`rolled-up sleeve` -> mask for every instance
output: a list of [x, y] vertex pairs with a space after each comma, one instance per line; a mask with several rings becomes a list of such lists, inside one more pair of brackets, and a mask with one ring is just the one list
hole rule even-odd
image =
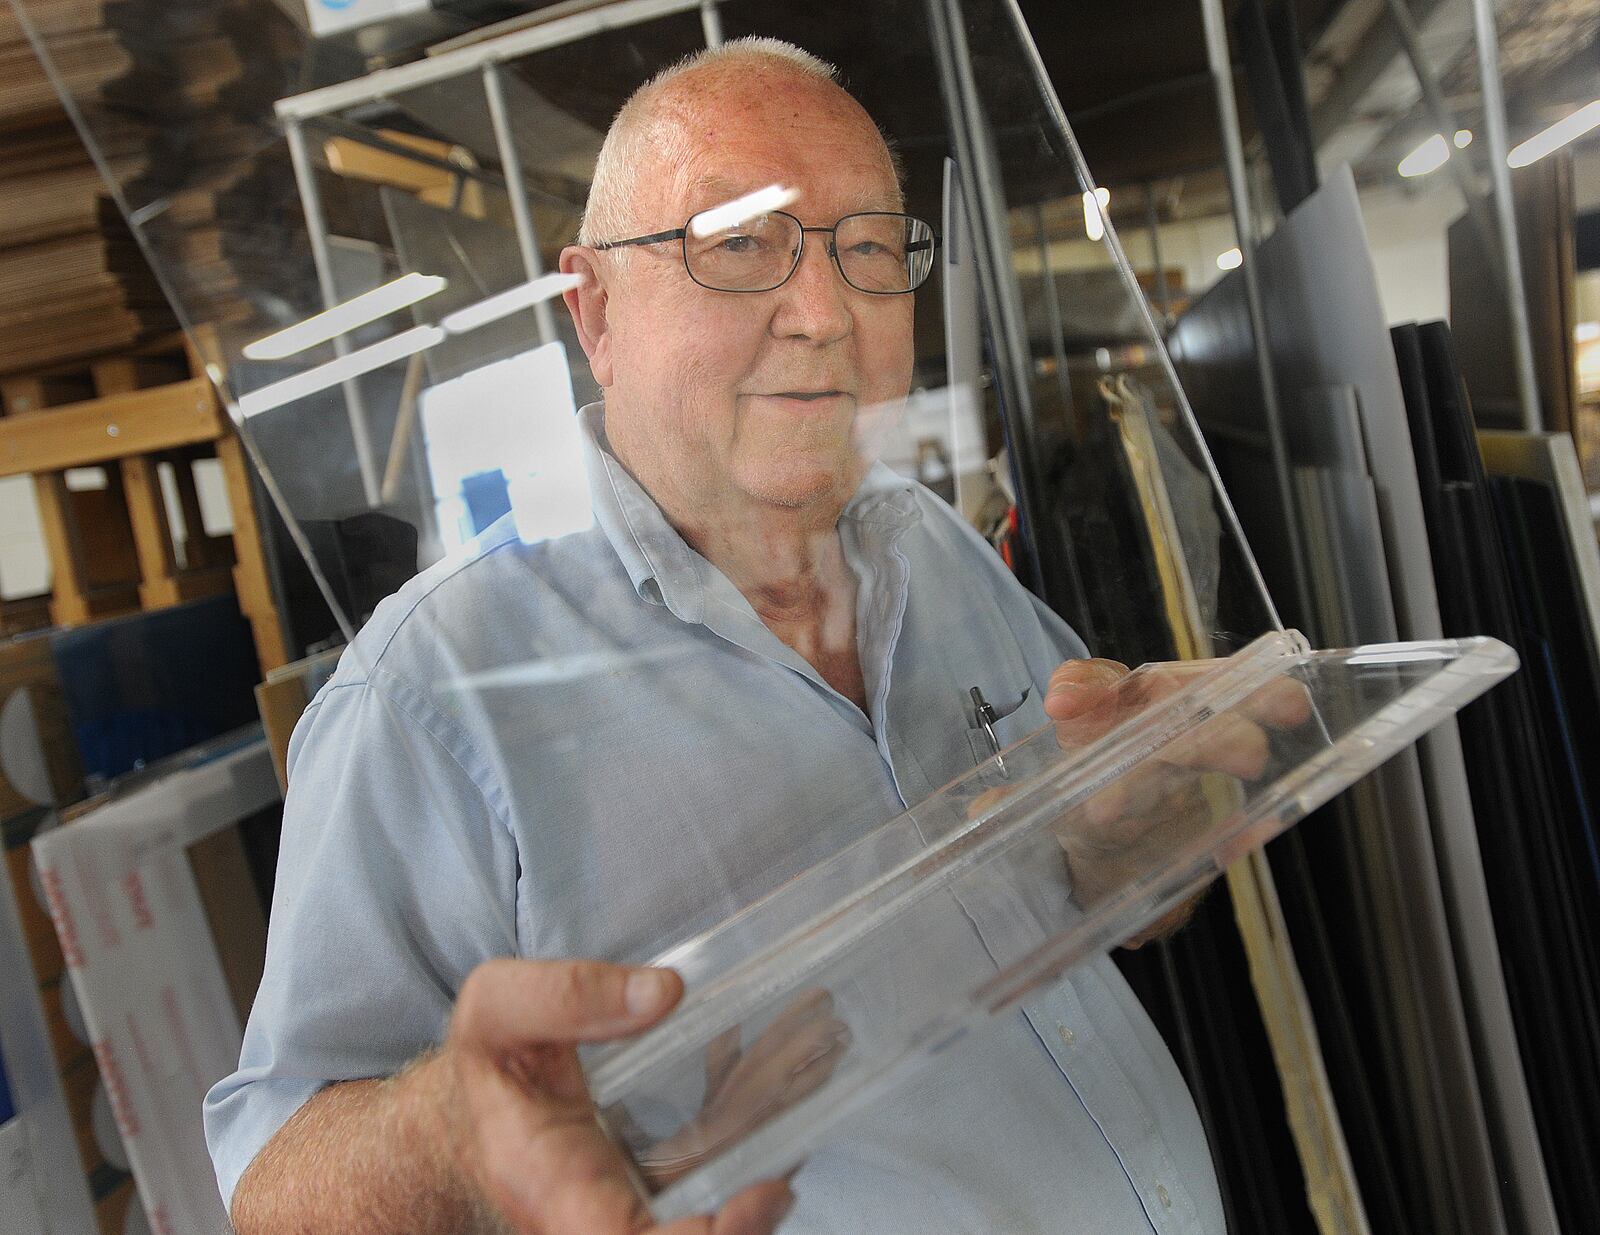
[[449, 720], [430, 710], [425, 696], [398, 683], [340, 682], [337, 676], [306, 711], [294, 733], [289, 754], [290, 778], [263, 980], [246, 1028], [238, 1070], [211, 1088], [204, 1107], [206, 1137], [225, 1204], [254, 1156], [303, 1103], [329, 1083], [391, 1075], [441, 1040], [457, 991], [472, 968], [488, 958], [516, 953], [517, 846], [495, 801], [488, 770]]

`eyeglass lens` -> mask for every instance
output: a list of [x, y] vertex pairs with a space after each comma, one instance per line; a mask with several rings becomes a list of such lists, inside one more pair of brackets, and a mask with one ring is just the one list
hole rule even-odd
[[[784, 212], [770, 212], [704, 235], [697, 235], [692, 219], [684, 239], [684, 253], [689, 272], [696, 282], [715, 290], [738, 291], [772, 290], [786, 281], [796, 266], [803, 235], [799, 221]], [[910, 216], [892, 213], [864, 213], [844, 217], [836, 226], [832, 239], [839, 268], [848, 283], [859, 290], [880, 295], [913, 291], [927, 278], [933, 264], [932, 232], [928, 225]]]

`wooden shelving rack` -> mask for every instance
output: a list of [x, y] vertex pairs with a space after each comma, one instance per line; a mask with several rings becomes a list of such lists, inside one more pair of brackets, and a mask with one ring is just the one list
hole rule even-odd
[[[129, 352], [32, 375], [0, 378], [0, 476], [32, 475], [52, 569], [51, 620], [69, 627], [132, 610], [161, 608], [233, 588], [252, 629], [263, 673], [292, 659], [275, 606], [243, 447], [195, 350], [183, 337], [171, 337]], [[204, 536], [192, 464], [214, 456], [222, 468], [233, 519], [232, 537]], [[181, 566], [159, 478], [159, 464], [172, 464], [186, 532]], [[77, 490], [68, 485], [67, 472], [81, 468], [103, 468], [104, 487]]]

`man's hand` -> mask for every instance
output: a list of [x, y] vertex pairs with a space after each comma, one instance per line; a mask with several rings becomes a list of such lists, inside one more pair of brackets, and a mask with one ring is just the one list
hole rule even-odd
[[683, 994], [681, 980], [670, 970], [630, 968], [593, 962], [541, 962], [506, 959], [488, 962], [474, 970], [461, 990], [440, 1060], [448, 1078], [444, 1091], [456, 1166], [466, 1182], [516, 1235], [631, 1235], [649, 1230], [669, 1235], [765, 1235], [777, 1226], [793, 1201], [785, 1182], [756, 1184], [732, 1199], [719, 1214], [654, 1228], [621, 1154], [598, 1125], [574, 1047], [580, 1042], [601, 1041], [638, 1033], [663, 1017]]
[[705, 1100], [702, 1110], [679, 1130], [638, 1155], [638, 1165], [653, 1188], [664, 1188], [734, 1142], [810, 1096], [829, 1079], [851, 1040], [847, 1025], [833, 1014], [832, 998], [824, 989], [801, 991], [746, 1050], [741, 1047], [741, 1028], [736, 1026], [714, 1039], [707, 1050]]
[[[1305, 723], [1310, 715], [1310, 700], [1300, 683], [1286, 677], [1261, 689], [1230, 711], [1212, 717], [1087, 801], [1076, 805], [1055, 829], [1067, 856], [1077, 899], [1086, 908], [1111, 895], [1215, 823], [1236, 801], [1237, 787], [1227, 781], [1253, 781], [1264, 774], [1270, 757], [1269, 729], [1285, 729]], [[1183, 688], [1211, 666], [1202, 662], [1180, 662], [1151, 669], [1132, 680], [1127, 667], [1109, 659], [1066, 661], [1052, 676], [1044, 704], [1063, 750], [1072, 751], [1095, 741], [1142, 708]], [[1133, 948], [1182, 926], [1198, 901], [1194, 898], [1127, 943]]]

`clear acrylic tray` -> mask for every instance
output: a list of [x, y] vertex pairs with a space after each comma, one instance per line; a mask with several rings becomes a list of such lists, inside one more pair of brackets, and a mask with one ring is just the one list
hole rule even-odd
[[[587, 1078], [603, 1124], [636, 1166], [638, 1184], [662, 1222], [714, 1207], [751, 1182], [789, 1171], [841, 1121], [889, 1094], [911, 1074], [1087, 959], [1157, 928], [1229, 864], [1275, 836], [1515, 670], [1516, 654], [1490, 638], [1390, 644], [1315, 653], [1291, 630], [1267, 635], [1226, 660], [1147, 666], [1129, 675], [1094, 713], [1072, 720], [1066, 749], [1048, 725], [711, 930], [655, 958], [683, 974], [688, 990], [680, 1007], [650, 1033], [586, 1056]], [[935, 943], [953, 925], [984, 937], [975, 962]], [[1004, 919], [1007, 929], [990, 933], [984, 924]]]

